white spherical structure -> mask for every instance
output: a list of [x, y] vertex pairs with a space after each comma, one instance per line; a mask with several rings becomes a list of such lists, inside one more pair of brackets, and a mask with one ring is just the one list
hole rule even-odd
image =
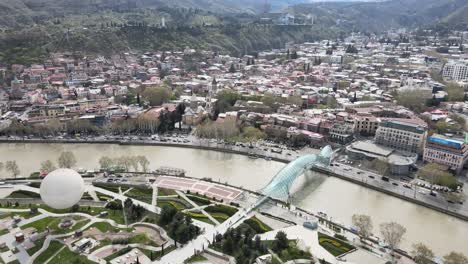
[[61, 168], [54, 171], [48, 174], [41, 183], [40, 190], [41, 199], [45, 202], [46, 205], [55, 209], [65, 209], [71, 207], [79, 202], [83, 194], [85, 188], [83, 179], [80, 174], [73, 170], [69, 169], [65, 169]]

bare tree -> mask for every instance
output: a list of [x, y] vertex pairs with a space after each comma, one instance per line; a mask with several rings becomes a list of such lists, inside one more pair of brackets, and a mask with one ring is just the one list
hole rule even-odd
[[363, 239], [367, 238], [371, 235], [373, 227], [373, 224], [370, 216], [366, 215], [362, 215], [356, 214], [352, 216], [352, 224], [357, 228], [359, 236]]
[[121, 156], [116, 159], [116, 163], [119, 167], [123, 167], [127, 173], [129, 171], [131, 164], [128, 156]]
[[7, 161], [5, 166], [6, 170], [12, 174], [15, 179], [20, 173], [19, 167], [18, 166], [16, 162], [17, 161]]
[[143, 172], [148, 172], [148, 167], [150, 163], [146, 157], [141, 155], [142, 156], [137, 156], [137, 159], [141, 167]]
[[425, 245], [421, 243], [418, 243], [413, 245], [413, 249], [412, 253], [414, 261], [418, 264], [431, 264], [433, 263], [434, 255], [433, 251]]
[[4, 163], [2, 162], [0, 162], [0, 173], [2, 171], [4, 167]]
[[50, 172], [56, 169], [55, 165], [54, 164], [51, 160], [45, 160], [47, 161], [43, 161], [41, 164], [40, 170], [43, 171]]
[[131, 167], [133, 167], [135, 172], [137, 172], [139, 168], [139, 164], [138, 159], [136, 156], [131, 156], [127, 157], [127, 158]]
[[110, 169], [114, 164], [114, 160], [106, 156], [102, 156], [104, 157], [101, 157], [99, 161], [100, 167], [102, 169]]
[[380, 230], [383, 237], [385, 241], [389, 246], [392, 252], [396, 249], [401, 242], [405, 233], [406, 233], [406, 228], [399, 224], [395, 222], [390, 222], [388, 223], [384, 223], [380, 225]]
[[468, 264], [468, 257], [465, 255], [461, 253], [456, 252], [452, 252], [445, 256], [444, 257], [444, 263], [447, 264]]
[[61, 168], [71, 168], [76, 165], [76, 160], [75, 156], [72, 152], [68, 151], [66, 151], [61, 153], [58, 159], [58, 166]]

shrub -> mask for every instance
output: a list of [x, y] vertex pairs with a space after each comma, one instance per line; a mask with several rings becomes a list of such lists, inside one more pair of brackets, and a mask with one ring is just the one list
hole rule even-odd
[[229, 206], [223, 205], [217, 205], [213, 206], [210, 206], [206, 208], [205, 209], [206, 212], [213, 213], [222, 213], [227, 215], [230, 216], [234, 215], [237, 211], [237, 209]]

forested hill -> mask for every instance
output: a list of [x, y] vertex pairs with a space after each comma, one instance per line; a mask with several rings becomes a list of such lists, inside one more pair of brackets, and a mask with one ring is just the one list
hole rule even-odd
[[290, 11], [295, 13], [310, 14], [316, 15], [318, 19], [327, 24], [340, 24], [344, 27], [352, 28], [356, 30], [375, 31], [379, 31], [391, 28], [406, 27], [424, 27], [439, 23], [449, 22], [452, 28], [457, 28], [461, 30], [468, 30], [468, 4], [467, 0], [388, 0], [390, 1], [362, 3], [348, 3], [344, 2], [338, 3], [324, 3], [302, 4], [291, 7]]
[[[377, 2], [331, 2], [300, 4], [311, 0], [267, 0], [273, 10], [281, 10], [298, 15], [302, 14], [315, 16], [314, 26], [293, 26], [263, 25], [259, 20], [266, 15], [261, 12], [270, 9], [263, 0], [0, 0], [0, 66], [12, 63], [31, 63], [54, 51], [77, 51], [108, 54], [126, 50], [182, 49], [186, 47], [213, 49], [222, 52], [240, 55], [266, 49], [284, 47], [284, 43], [311, 41], [326, 38], [336, 38], [352, 31], [381, 32], [390, 28], [427, 26], [436, 23], [444, 23], [453, 27], [467, 30], [468, 8], [467, 0], [393, 0]], [[288, 8], [288, 4], [298, 4]], [[163, 23], [166, 27], [160, 28]]]

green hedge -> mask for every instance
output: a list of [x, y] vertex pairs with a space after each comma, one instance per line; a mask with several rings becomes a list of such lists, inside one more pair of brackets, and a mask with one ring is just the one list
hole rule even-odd
[[187, 195], [187, 197], [198, 205], [200, 206], [207, 205], [211, 204], [211, 201], [207, 199], [199, 197], [200, 196], [191, 195]]
[[258, 219], [256, 217], [252, 217], [252, 218], [247, 219], [243, 222], [246, 224], [251, 228], [258, 234], [261, 234], [273, 230], [269, 226], [262, 222]]
[[355, 249], [355, 247], [343, 241], [339, 240], [335, 238], [319, 232], [318, 236], [319, 244], [330, 253], [335, 256], [338, 256], [351, 251]]
[[237, 211], [237, 209], [229, 206], [223, 205], [215, 205], [213, 206], [209, 206], [204, 209], [206, 212], [211, 213], [222, 213], [227, 215], [230, 216], [234, 215]]

